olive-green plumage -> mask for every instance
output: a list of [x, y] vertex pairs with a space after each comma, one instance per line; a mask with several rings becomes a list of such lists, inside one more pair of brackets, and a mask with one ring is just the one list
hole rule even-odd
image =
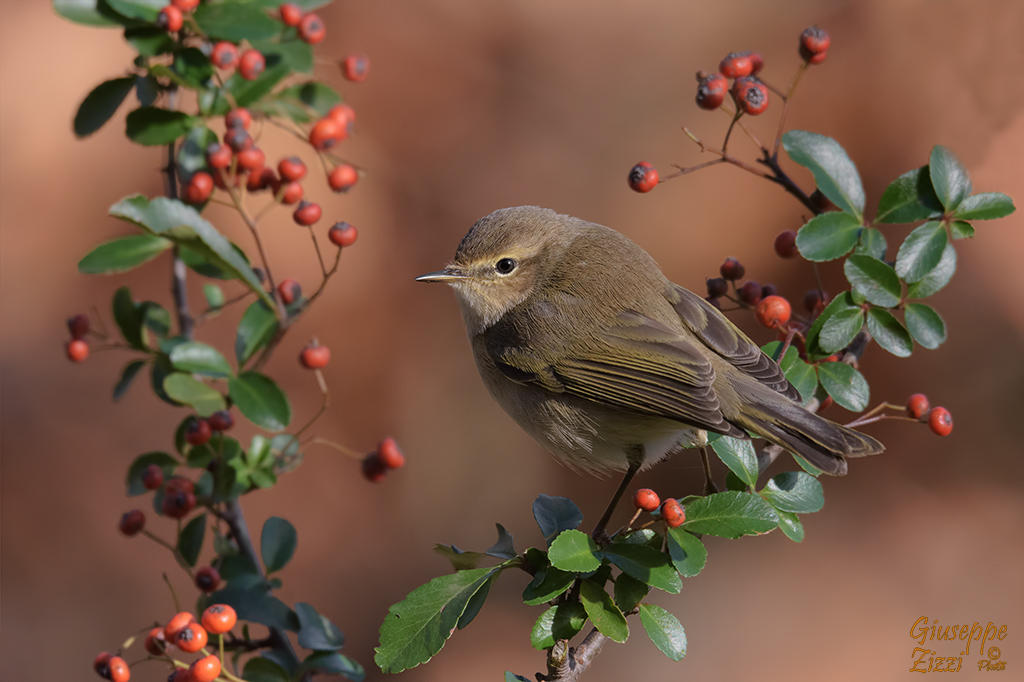
[[443, 271], [422, 276], [419, 281], [445, 281], [455, 289], [481, 377], [496, 401], [529, 433], [566, 466], [598, 474], [648, 467], [680, 448], [705, 444], [707, 431], [746, 439], [747, 431], [801, 455], [828, 474], [846, 474], [846, 458], [880, 453], [884, 447], [875, 439], [822, 418], [804, 409], [781, 369], [721, 313], [698, 296], [666, 279], [653, 259], [633, 242], [612, 229], [535, 206], [499, 210], [477, 222], [459, 245], [453, 262]]

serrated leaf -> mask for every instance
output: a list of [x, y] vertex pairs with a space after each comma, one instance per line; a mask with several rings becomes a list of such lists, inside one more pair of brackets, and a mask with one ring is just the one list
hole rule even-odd
[[900, 278], [909, 283], [917, 282], [937, 266], [943, 255], [947, 242], [947, 235], [945, 227], [942, 223], [935, 221], [930, 221], [914, 229], [907, 237], [899, 249], [896, 260], [896, 272]]
[[946, 327], [944, 322], [935, 310], [925, 304], [912, 303], [905, 306], [905, 320], [909, 332], [918, 343], [927, 349], [935, 349], [946, 340]]
[[602, 554], [614, 565], [630, 576], [652, 586], [676, 595], [682, 588], [682, 582], [677, 571], [673, 568], [669, 556], [662, 552], [642, 544], [612, 543], [601, 550]]
[[118, 238], [99, 245], [79, 261], [78, 270], [83, 274], [112, 274], [128, 271], [154, 258], [172, 246], [172, 242], [161, 237], [144, 234]]
[[716, 454], [726, 465], [729, 469], [748, 485], [755, 485], [759, 473], [757, 460], [752, 444], [749, 440], [745, 440], [729, 437], [722, 437], [710, 444]]
[[273, 380], [257, 372], [245, 372], [229, 379], [229, 395], [244, 416], [254, 423], [269, 431], [281, 431], [287, 428], [292, 416], [290, 404], [286, 395]]
[[345, 638], [341, 630], [328, 619], [316, 611], [312, 605], [304, 602], [298, 602], [294, 608], [300, 624], [300, 628], [298, 632], [298, 645], [306, 649], [321, 651], [336, 651], [344, 645]]
[[128, 138], [139, 144], [149, 146], [166, 145], [176, 140], [187, 133], [194, 123], [192, 117], [185, 113], [178, 111], [173, 111], [153, 106], [136, 108], [126, 116], [126, 134]]
[[857, 245], [863, 226], [856, 217], [847, 213], [832, 211], [816, 216], [809, 221], [798, 231], [796, 244], [802, 256], [809, 260], [817, 262], [828, 261], [841, 257], [849, 252]]
[[836, 403], [852, 411], [857, 412], [864, 410], [868, 406], [870, 395], [869, 386], [861, 373], [852, 367], [842, 362], [828, 362], [818, 366], [819, 379], [823, 387]]
[[936, 145], [932, 150], [929, 164], [931, 180], [937, 196], [947, 211], [955, 211], [971, 192], [972, 188], [970, 179], [966, 169], [950, 149], [942, 145]]
[[75, 135], [81, 138], [88, 136], [100, 129], [114, 114], [134, 87], [135, 81], [133, 77], [127, 77], [109, 80], [101, 83], [92, 90], [81, 103], [74, 119], [73, 127]]
[[844, 272], [848, 280], [856, 291], [872, 304], [888, 308], [896, 307], [901, 300], [902, 290], [899, 278], [892, 267], [878, 259], [867, 255], [851, 255], [844, 264]]
[[223, 395], [215, 389], [185, 373], [175, 372], [165, 378], [163, 382], [163, 389], [170, 398], [178, 402], [191, 406], [200, 417], [207, 417], [218, 411], [226, 408]]
[[796, 513], [777, 510], [778, 515], [780, 519], [779, 527], [787, 537], [795, 542], [800, 543], [804, 539], [805, 533], [803, 525]]
[[261, 530], [260, 547], [261, 557], [268, 574], [282, 569], [293, 557], [297, 544], [297, 533], [293, 525], [285, 519], [278, 517], [269, 517]]
[[129, 467], [126, 477], [126, 494], [130, 497], [141, 495], [149, 492], [142, 483], [142, 475], [149, 466], [155, 464], [159, 466], [163, 471], [165, 479], [172, 476], [178, 463], [177, 459], [166, 453], [157, 451], [145, 453], [137, 457]]
[[676, 617], [666, 610], [658, 606], [650, 604], [641, 604], [639, 608], [641, 621], [649, 637], [658, 649], [673, 661], [679, 661], [685, 656], [687, 645], [685, 631]]
[[841, 310], [830, 316], [821, 329], [817, 341], [822, 350], [831, 353], [837, 352], [851, 343], [861, 329], [864, 323], [864, 312], [859, 308]]
[[866, 255], [880, 260], [884, 259], [887, 248], [887, 242], [882, 232], [874, 228], [865, 228], [861, 233], [858, 243], [854, 250], [854, 254]]
[[256, 301], [248, 307], [239, 323], [236, 335], [235, 348], [236, 358], [240, 366], [270, 341], [278, 327], [278, 322], [273, 310], [261, 301]]
[[668, 529], [666, 534], [668, 541], [668, 548], [672, 562], [679, 574], [685, 577], [692, 577], [698, 575], [705, 565], [707, 558], [707, 551], [700, 539], [680, 527]]
[[237, 43], [243, 41], [253, 42], [271, 38], [280, 31], [281, 25], [269, 16], [266, 12], [250, 3], [236, 2], [224, 2], [216, 4], [202, 4], [195, 11], [193, 16], [201, 31], [208, 37]]
[[865, 196], [863, 186], [855, 165], [838, 142], [826, 136], [805, 131], [793, 130], [784, 134], [782, 138], [783, 146], [792, 160], [812, 171], [818, 188], [822, 193], [844, 212], [856, 218], [858, 224], [862, 221], [865, 202]]
[[600, 567], [602, 561], [598, 555], [598, 547], [591, 537], [581, 531], [572, 529], [561, 532], [552, 542], [549, 550], [548, 557], [552, 565], [560, 570], [572, 572], [588, 572], [593, 571]]
[[743, 492], [726, 491], [697, 499], [685, 506], [686, 520], [680, 527], [689, 532], [718, 536], [733, 539], [746, 535], [761, 534], [769, 531], [778, 525], [778, 517], [770, 505], [757, 495]]
[[928, 165], [921, 168], [909, 171], [892, 182], [885, 190], [880, 200], [875, 222], [882, 224], [910, 223], [940, 217], [943, 212], [943, 208], [932, 186]]
[[128, 363], [124, 368], [118, 381], [113, 390], [113, 399], [116, 404], [125, 394], [131, 385], [139, 371], [146, 365], [148, 361], [142, 360], [136, 360]]
[[952, 244], [947, 244], [938, 264], [920, 280], [908, 286], [907, 298], [916, 299], [927, 298], [942, 289], [950, 280], [956, 270], [957, 257], [955, 249]]
[[178, 371], [215, 377], [228, 377], [234, 374], [233, 369], [224, 357], [216, 348], [199, 342], [185, 342], [175, 346], [169, 355], [172, 364]]
[[206, 514], [204, 513], [195, 517], [189, 521], [182, 530], [178, 538], [177, 547], [178, 552], [189, 566], [195, 566], [202, 548], [206, 529]]
[[855, 305], [850, 292], [844, 292], [834, 298], [816, 318], [806, 335], [806, 345], [808, 356], [814, 359], [818, 357], [830, 355], [832, 351], [825, 352], [820, 346], [819, 341], [820, 332], [826, 322], [835, 314], [844, 310], [858, 309], [860, 307]]
[[532, 508], [534, 517], [549, 547], [554, 539], [561, 531], [577, 528], [583, 519], [583, 515], [577, 506], [568, 498], [541, 494], [535, 500]]
[[614, 641], [621, 643], [625, 642], [629, 634], [629, 629], [625, 617], [605, 590], [603, 586], [591, 580], [583, 580], [581, 584], [580, 599], [589, 618], [600, 632]]
[[576, 581], [576, 573], [563, 571], [551, 566], [539, 568], [533, 579], [525, 588], [522, 596], [525, 604], [530, 605], [539, 605], [550, 601], [567, 590]]
[[584, 626], [588, 616], [581, 602], [572, 601], [560, 604], [549, 609], [540, 616], [533, 627], [531, 633], [531, 644], [534, 648], [542, 650], [552, 647], [558, 640], [574, 638]]
[[647, 595], [650, 589], [649, 585], [642, 581], [634, 578], [626, 573], [622, 573], [615, 579], [614, 594], [614, 600], [616, 605], [624, 614], [633, 610]]
[[299, 679], [307, 672], [317, 675], [341, 675], [355, 682], [363, 682], [365, 678], [365, 671], [362, 665], [353, 659], [336, 652], [318, 651], [311, 654], [303, 661], [300, 667]]
[[980, 193], [965, 198], [955, 212], [955, 217], [960, 220], [984, 220], [997, 219], [1011, 214], [1016, 210], [1011, 197], [1001, 193]]
[[912, 339], [906, 328], [888, 311], [877, 308], [871, 308], [867, 314], [867, 326], [869, 332], [877, 343], [884, 349], [898, 357], [907, 357], [911, 355], [913, 347]]
[[810, 513], [819, 511], [824, 505], [823, 489], [820, 482], [815, 478], [804, 472], [783, 472], [773, 477], [759, 493], [777, 510], [796, 513]]

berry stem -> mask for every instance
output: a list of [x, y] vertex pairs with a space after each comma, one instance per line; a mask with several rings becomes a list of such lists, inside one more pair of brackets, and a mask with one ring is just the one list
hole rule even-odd
[[725, 158], [719, 158], [714, 160], [690, 167], [685, 168], [677, 164], [672, 164], [672, 166], [678, 169], [678, 172], [660, 178], [659, 183], [664, 182], [670, 179], [711, 166], [727, 162]]
[[733, 117], [724, 139], [722, 146], [723, 153], [726, 151], [729, 140], [734, 127], [741, 117], [743, 112], [739, 110], [737, 110]]
[[[175, 547], [166, 541], [152, 533], [146, 529], [142, 529], [140, 533], [169, 550], [172, 554], [177, 562], [188, 575], [190, 580], [194, 581], [194, 575], [192, 569]], [[181, 523], [179, 519], [178, 523], [180, 535], [180, 527]]]
[[781, 144], [781, 138], [783, 134], [790, 101], [794, 94], [797, 86], [809, 65], [807, 61], [802, 61], [789, 85], [786, 95], [783, 96], [783, 110], [780, 116], [776, 137], [771, 155], [773, 160], [777, 160], [779, 148]]
[[307, 447], [310, 445], [321, 445], [329, 447], [336, 450], [349, 457], [358, 461], [362, 461], [364, 459], [364, 455], [335, 442], [315, 437], [307, 442]]
[[322, 253], [315, 235], [315, 231], [310, 227], [309, 231], [318, 259], [321, 268], [322, 276], [326, 279], [327, 272]]
[[166, 572], [162, 573], [162, 577], [169, 590], [171, 594], [175, 609], [176, 613], [181, 611], [179, 600], [175, 590], [168, 577]]
[[[766, 151], [766, 148], [757, 136], [743, 124], [742, 120], [738, 120], [737, 124], [758, 148], [762, 151]], [[719, 109], [731, 117], [735, 117], [736, 113], [726, 105], [724, 103]]]
[[736, 158], [724, 151], [708, 146], [691, 132], [688, 128], [683, 127], [683, 132], [700, 147], [702, 151], [706, 151], [714, 154], [720, 157], [726, 161], [757, 176], [769, 179], [774, 179], [766, 173]]
[[[276, 287], [263, 244], [259, 234], [257, 224], [249, 214], [244, 205], [242, 196], [234, 186], [233, 182], [227, 182], [225, 177], [225, 185], [237, 211], [251, 232], [259, 252], [264, 271], [267, 277], [270, 288], [273, 292]], [[279, 319], [283, 320], [288, 316], [279, 297], [276, 300]], [[223, 170], [219, 171], [223, 177]]]

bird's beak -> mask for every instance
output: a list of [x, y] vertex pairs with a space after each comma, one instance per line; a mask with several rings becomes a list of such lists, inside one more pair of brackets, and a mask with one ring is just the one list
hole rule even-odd
[[449, 282], [463, 280], [469, 277], [456, 267], [450, 266], [443, 270], [425, 274], [415, 278], [415, 281], [422, 282]]

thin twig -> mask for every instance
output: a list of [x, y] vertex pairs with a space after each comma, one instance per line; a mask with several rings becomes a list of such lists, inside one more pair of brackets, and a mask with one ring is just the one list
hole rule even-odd
[[791, 100], [795, 92], [797, 86], [802, 76], [809, 66], [808, 62], [803, 61], [790, 83], [787, 93], [783, 99], [783, 110], [779, 120], [776, 138], [773, 147], [772, 158], [777, 159], [789, 106]]

